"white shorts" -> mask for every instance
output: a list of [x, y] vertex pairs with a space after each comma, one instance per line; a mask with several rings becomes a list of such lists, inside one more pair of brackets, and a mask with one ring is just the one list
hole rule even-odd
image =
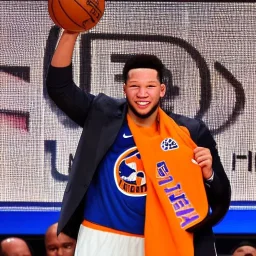
[[83, 224], [81, 224], [78, 235], [77, 243], [75, 252], [75, 256], [121, 256], [119, 255], [126, 256], [144, 256], [144, 238], [139, 236], [139, 237], [124, 234], [120, 234], [115, 231], [115, 233], [110, 232], [106, 231], [109, 229], [104, 230], [94, 229]]

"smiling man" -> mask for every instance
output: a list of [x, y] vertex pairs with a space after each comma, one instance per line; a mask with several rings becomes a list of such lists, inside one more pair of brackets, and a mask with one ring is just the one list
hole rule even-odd
[[83, 128], [83, 130], [65, 192], [58, 227], [58, 233], [64, 233], [78, 240], [75, 255], [98, 256], [171, 256], [211, 256], [216, 255], [212, 226], [221, 220], [228, 210], [230, 201], [230, 185], [220, 160], [214, 140], [208, 129], [202, 121], [189, 118], [171, 113], [169, 117], [160, 107], [160, 99], [164, 97], [166, 90], [163, 80], [164, 66], [160, 59], [153, 55], [147, 54], [134, 55], [125, 64], [123, 70], [123, 87], [125, 99], [114, 99], [102, 93], [96, 96], [82, 90], [74, 84], [72, 73], [72, 56], [78, 33], [64, 31], [52, 59], [47, 78], [47, 88], [49, 95], [57, 105], [61, 109], [75, 122]]
[[[160, 83], [160, 79], [157, 70], [151, 68], [134, 68], [133, 66], [129, 67], [129, 63], [128, 63], [124, 69], [125, 78], [126, 82], [124, 84], [124, 91], [127, 99], [128, 109], [128, 113], [135, 121], [143, 126], [150, 126], [155, 121], [160, 100], [165, 94], [166, 90], [165, 84]], [[154, 62], [157, 67], [155, 57], [151, 56], [144, 57], [146, 56], [141, 55], [141, 57], [136, 61], [151, 61], [147, 64], [150, 67]], [[141, 63], [136, 62], [135, 67], [146, 66]], [[161, 63], [158, 63], [159, 67], [158, 68], [160, 71], [162, 68]], [[131, 69], [129, 72], [130, 67]]]

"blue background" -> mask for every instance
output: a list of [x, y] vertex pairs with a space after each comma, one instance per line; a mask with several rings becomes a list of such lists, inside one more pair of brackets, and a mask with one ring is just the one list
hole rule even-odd
[[[28, 210], [26, 211], [0, 211], [0, 234], [3, 235], [15, 234], [24, 235], [43, 235], [48, 227], [52, 224], [58, 221], [60, 211], [34, 211]], [[256, 210], [229, 210], [224, 218], [218, 225], [214, 227], [214, 232], [217, 234], [255, 234], [256, 230]], [[246, 203], [238, 202], [232, 202], [231, 206], [246, 206], [244, 205], [256, 206], [255, 202]], [[55, 203], [55, 207], [57, 206]]]

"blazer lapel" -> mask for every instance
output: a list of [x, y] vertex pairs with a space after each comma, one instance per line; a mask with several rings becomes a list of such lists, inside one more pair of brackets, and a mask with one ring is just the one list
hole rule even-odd
[[112, 113], [111, 115], [105, 115], [105, 118], [103, 126], [101, 130], [101, 133], [99, 138], [97, 150], [96, 159], [95, 158], [97, 165], [100, 162], [108, 150], [114, 142], [121, 127], [123, 123], [124, 119], [126, 115], [126, 106], [122, 106], [125, 108], [123, 111], [119, 109], [116, 113]]
[[104, 111], [95, 109], [92, 114], [88, 121], [88, 128], [84, 127], [87, 131], [82, 135], [78, 149], [79, 153], [78, 152], [79, 157], [78, 161], [74, 161], [74, 167], [80, 170], [74, 174], [79, 176], [75, 179], [81, 182], [86, 189], [88, 187], [99, 164], [102, 159], [115, 140], [116, 137], [122, 125], [124, 119], [126, 115], [126, 105], [123, 100], [122, 102], [109, 105], [107, 101], [100, 104], [106, 107]]

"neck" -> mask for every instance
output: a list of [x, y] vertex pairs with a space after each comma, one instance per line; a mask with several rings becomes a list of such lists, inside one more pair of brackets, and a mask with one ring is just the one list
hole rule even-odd
[[145, 118], [141, 118], [139, 117], [135, 114], [134, 114], [132, 110], [128, 109], [128, 113], [129, 115], [136, 125], [144, 127], [149, 127], [153, 125], [153, 124], [157, 122], [158, 108], [157, 108], [155, 112], [152, 113], [149, 117]]

